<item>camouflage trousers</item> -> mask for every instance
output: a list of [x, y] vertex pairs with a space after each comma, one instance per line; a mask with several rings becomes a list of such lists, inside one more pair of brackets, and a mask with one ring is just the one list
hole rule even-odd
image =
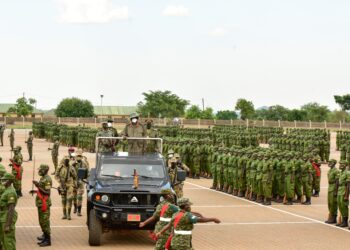
[[217, 165], [215, 164], [211, 164], [211, 173], [213, 178], [213, 182], [212, 186], [216, 188], [218, 182], [217, 179]]
[[73, 196], [73, 200], [75, 205], [79, 207], [80, 206], [82, 206], [84, 190], [85, 190], [84, 185], [83, 183], [79, 183], [77, 188], [74, 189]]
[[294, 199], [295, 192], [294, 191], [295, 187], [295, 183], [291, 175], [286, 175], [285, 182], [285, 192], [286, 198], [290, 199]]
[[19, 179], [15, 179], [13, 183], [13, 186], [16, 191], [17, 192], [22, 190], [22, 179], [18, 180]]
[[65, 190], [61, 193], [61, 200], [63, 212], [63, 214], [66, 214], [68, 210], [68, 213], [70, 213], [74, 196], [74, 186], [67, 186]]
[[332, 216], [336, 216], [338, 211], [337, 196], [335, 195], [335, 191], [333, 190], [329, 191], [328, 192], [328, 196], [327, 198], [328, 202], [328, 206], [329, 214]]
[[32, 160], [33, 150], [33, 145], [32, 144], [28, 144], [27, 147], [30, 160], [31, 158]]
[[10, 231], [6, 233], [5, 233], [4, 229], [6, 222], [2, 221], [0, 223], [0, 239], [2, 247], [3, 250], [14, 250], [16, 249], [16, 245], [15, 226], [17, 219], [17, 214], [15, 214], [13, 219], [13, 223], [10, 226]]
[[50, 225], [50, 207], [47, 207], [47, 209], [44, 213], [41, 209], [41, 207], [38, 207], [38, 214], [39, 222], [41, 229], [44, 234], [48, 234], [49, 235], [51, 234]]
[[174, 234], [174, 235], [171, 242], [171, 250], [192, 250], [192, 235], [180, 235]]
[[179, 198], [183, 197], [183, 189], [184, 183], [182, 182], [174, 186], [174, 190], [177, 196], [177, 198]]
[[318, 191], [316, 192], [320, 192], [320, 185], [321, 179], [320, 175], [319, 177], [315, 175], [313, 179], [313, 183], [312, 186], [313, 190]]
[[58, 164], [58, 156], [52, 155], [52, 159], [55, 170], [56, 171]]

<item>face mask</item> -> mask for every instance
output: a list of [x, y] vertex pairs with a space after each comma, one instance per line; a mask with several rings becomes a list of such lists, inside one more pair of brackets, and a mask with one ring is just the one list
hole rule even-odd
[[164, 197], [162, 195], [160, 198], [160, 202], [163, 202], [164, 201]]
[[173, 154], [169, 154], [168, 156], [169, 158], [173, 158], [174, 155]]
[[136, 118], [132, 118], [131, 122], [132, 120], [132, 123], [136, 124], [134, 123], [137, 123], [138, 119]]

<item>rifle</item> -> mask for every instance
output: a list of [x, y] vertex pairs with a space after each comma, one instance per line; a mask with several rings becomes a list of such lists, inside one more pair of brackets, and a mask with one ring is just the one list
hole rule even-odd
[[[34, 155], [33, 164], [33, 168], [32, 183], [32, 190], [34, 190], [34, 183], [33, 183], [35, 176], [35, 157]], [[34, 193], [32, 191], [32, 197]]]

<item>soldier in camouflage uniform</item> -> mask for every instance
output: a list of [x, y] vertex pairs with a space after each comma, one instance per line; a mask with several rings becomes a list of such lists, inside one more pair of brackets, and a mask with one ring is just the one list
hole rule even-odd
[[10, 160], [11, 162], [10, 166], [12, 167], [12, 173], [15, 177], [15, 179], [13, 183], [13, 185], [16, 191], [18, 197], [22, 197], [22, 183], [23, 167], [22, 165], [23, 161], [23, 157], [21, 153], [21, 148], [20, 146], [16, 146], [18, 147], [14, 148], [14, 154], [13, 159]]
[[10, 139], [10, 143], [11, 151], [15, 150], [14, 149], [15, 134], [14, 129], [11, 129], [10, 135], [8, 136]]
[[6, 128], [5, 124], [0, 124], [0, 140], [1, 146], [5, 145], [3, 143], [4, 139], [3, 141], [4, 133]]
[[152, 217], [151, 217], [145, 221], [140, 223], [139, 227], [142, 228], [150, 224], [156, 223], [153, 235], [156, 241], [156, 245], [154, 249], [157, 250], [165, 250], [165, 245], [167, 240], [170, 235], [170, 229], [163, 234], [157, 238], [155, 235], [159, 232], [170, 222], [173, 215], [180, 210], [174, 203], [174, 196], [171, 189], [164, 189], [160, 192], [163, 199], [159, 204], [156, 209]]
[[[110, 152], [114, 152], [115, 150], [115, 140], [111, 139], [105, 139], [107, 138], [99, 140], [98, 148], [98, 152], [103, 153]], [[97, 133], [96, 137], [113, 137], [113, 135], [112, 131], [108, 129], [108, 124], [107, 122], [103, 122], [102, 125], [102, 130]]]
[[[154, 128], [153, 127], [153, 120], [149, 119], [151, 120], [146, 120], [146, 137], [149, 138], [158, 138], [159, 136], [158, 130]], [[156, 152], [160, 152], [160, 148], [159, 141], [154, 140], [150, 140], [146, 142], [146, 147], [145, 152], [152, 153]]]
[[[136, 113], [132, 113], [130, 116], [130, 123], [126, 125], [122, 133], [121, 134], [126, 140], [128, 136], [129, 137], [132, 138], [135, 137], [145, 137], [146, 135], [146, 130], [143, 125], [139, 122], [139, 115]], [[128, 140], [128, 152], [131, 153], [141, 153], [145, 152], [145, 141], [143, 140]]]
[[325, 223], [330, 224], [335, 224], [337, 221], [338, 206], [337, 203], [337, 186], [339, 175], [339, 170], [335, 167], [337, 163], [336, 159], [331, 159], [328, 163], [329, 168], [330, 168], [327, 175], [328, 177], [328, 193], [327, 197], [328, 203], [328, 209], [329, 213], [328, 218], [325, 222]]
[[50, 166], [42, 164], [39, 168], [38, 173], [41, 177], [39, 181], [40, 182], [33, 180], [33, 184], [36, 186], [37, 190], [31, 190], [30, 193], [37, 193], [36, 200], [36, 206], [38, 209], [38, 214], [39, 222], [43, 235], [38, 237], [38, 244], [40, 247], [49, 246], [51, 245], [51, 240], [50, 217], [50, 211], [51, 201], [50, 197], [51, 193], [52, 181], [51, 177], [48, 175], [49, 167]]
[[59, 191], [61, 198], [62, 203], [63, 215], [62, 219], [66, 219], [71, 220], [71, 212], [72, 204], [74, 196], [74, 189], [76, 188], [77, 178], [77, 174], [75, 170], [74, 166], [72, 166], [72, 160], [67, 157], [65, 157], [59, 166], [56, 172], [55, 177], [59, 184], [60, 184]]
[[33, 141], [34, 137], [33, 136], [33, 132], [29, 132], [29, 136], [27, 140], [27, 141], [24, 142], [28, 145], [27, 146], [29, 157], [29, 161], [32, 161], [33, 149]]
[[347, 162], [343, 160], [344, 161], [340, 161], [339, 167], [340, 171], [339, 175], [339, 179], [337, 187], [337, 202], [339, 209], [341, 217], [341, 223], [337, 223], [336, 226], [341, 227], [348, 227], [349, 204], [349, 200], [350, 178], [350, 172], [347, 168]]
[[[83, 200], [83, 196], [85, 188], [83, 180], [82, 180], [78, 179], [77, 178], [77, 183], [76, 188], [74, 191], [74, 199], [73, 197], [74, 205], [74, 213], [77, 213], [78, 216], [82, 216], [81, 213], [82, 204]], [[78, 150], [76, 154], [75, 163], [74, 161], [73, 165], [75, 168], [76, 173], [78, 173], [78, 170], [81, 168], [87, 169], [87, 173], [89, 174], [89, 164], [87, 159], [83, 154], [82, 150]], [[84, 180], [84, 181], [88, 181], [86, 180]]]
[[191, 206], [192, 204], [188, 198], [180, 198], [177, 203], [180, 209], [180, 210], [172, 216], [171, 222], [160, 231], [156, 234], [158, 238], [166, 232], [171, 229], [172, 233], [168, 240], [165, 248], [169, 250], [170, 246], [172, 250], [192, 250], [192, 231], [194, 227], [194, 224], [199, 223], [204, 223], [211, 222], [220, 223], [220, 220], [216, 218], [207, 218], [200, 215], [196, 213], [191, 213]]
[[56, 170], [52, 173], [50, 174], [54, 175], [57, 169], [58, 165], [59, 148], [60, 144], [58, 136], [54, 136], [54, 143], [52, 148], [48, 148], [48, 150], [51, 150], [51, 155], [54, 167], [54, 170]]

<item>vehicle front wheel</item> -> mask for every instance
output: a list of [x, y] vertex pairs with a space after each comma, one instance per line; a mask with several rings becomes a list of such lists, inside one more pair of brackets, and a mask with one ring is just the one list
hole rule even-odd
[[100, 246], [101, 244], [102, 229], [102, 225], [101, 221], [97, 218], [95, 214], [94, 209], [91, 209], [89, 213], [89, 245], [92, 246]]

